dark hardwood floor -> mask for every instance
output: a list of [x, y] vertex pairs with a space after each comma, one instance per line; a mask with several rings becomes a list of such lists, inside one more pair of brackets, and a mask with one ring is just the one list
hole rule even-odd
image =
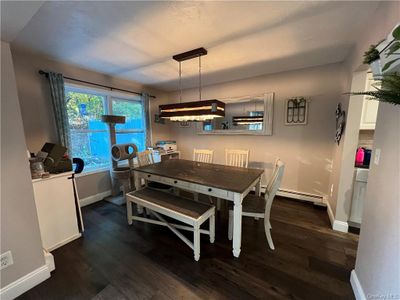
[[231, 244], [227, 238], [227, 211], [222, 211], [216, 218], [216, 244], [210, 244], [206, 235], [201, 238], [201, 255], [199, 263], [194, 261], [192, 250], [165, 227], [135, 222], [132, 226], [127, 226], [125, 206], [119, 207], [104, 201], [83, 208], [83, 214], [86, 230], [83, 237], [54, 251], [56, 269], [52, 274], [51, 278], [21, 296], [20, 299], [249, 299], [253, 298], [266, 299], [354, 299], [349, 280], [350, 272], [354, 267], [358, 236], [353, 234], [343, 234], [332, 231], [326, 211], [310, 204], [277, 197], [274, 202], [271, 215], [272, 233], [276, 250], [269, 250], [265, 236], [262, 220], [257, 221], [250, 218], [244, 218], [243, 225], [242, 251], [239, 259], [233, 258]]

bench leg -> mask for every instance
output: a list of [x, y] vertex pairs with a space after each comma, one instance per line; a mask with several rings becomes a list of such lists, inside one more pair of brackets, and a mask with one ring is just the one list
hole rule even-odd
[[130, 201], [126, 201], [127, 215], [127, 220], [129, 225], [132, 225], [132, 202]]
[[209, 227], [210, 243], [214, 243], [215, 239], [215, 216], [214, 213], [211, 217], [210, 215], [209, 222]]
[[194, 255], [194, 259], [197, 261], [199, 261], [200, 255], [200, 229], [198, 224], [197, 223], [194, 227], [194, 241], [193, 245]]

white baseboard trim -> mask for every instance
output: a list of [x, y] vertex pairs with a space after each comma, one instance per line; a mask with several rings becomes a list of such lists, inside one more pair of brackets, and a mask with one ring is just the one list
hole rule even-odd
[[348, 232], [348, 229], [349, 227], [347, 222], [336, 220], [334, 220], [332, 227], [332, 229], [338, 231], [346, 233]]
[[327, 207], [327, 211], [331, 225], [333, 226], [335, 219], [332, 209], [329, 202], [325, 197], [324, 199], [324, 203], [325, 203]]
[[350, 281], [353, 291], [356, 300], [366, 300], [366, 297], [363, 289], [359, 281], [356, 273], [354, 269], [351, 272]]
[[[322, 196], [308, 193], [300, 192], [293, 190], [283, 189], [279, 189], [277, 193], [278, 196], [286, 197], [299, 200], [311, 202], [315, 204], [322, 205], [324, 205], [324, 200], [323, 202], [324, 197]], [[261, 188], [265, 188], [264, 186]]]
[[111, 194], [111, 190], [109, 190], [107, 191], [93, 195], [90, 196], [85, 198], [80, 199], [80, 201], [79, 202], [81, 207], [83, 207], [91, 204], [102, 200], [106, 197], [110, 196]]
[[10, 300], [14, 299], [27, 291], [42, 282], [50, 277], [50, 272], [46, 264], [42, 266], [24, 276], [2, 288], [0, 291], [0, 300]]
[[45, 262], [50, 272], [51, 272], [55, 270], [55, 266], [54, 257], [51, 253], [46, 251], [47, 250], [43, 250], [45, 259]]
[[323, 200], [327, 207], [327, 211], [330, 222], [333, 230], [334, 230], [347, 233], [348, 231], [349, 226], [347, 222], [336, 220], [329, 202], [325, 197]]
[[51, 246], [46, 249], [49, 253], [50, 252], [64, 245], [65, 245], [70, 242], [81, 237], [83, 235], [80, 233], [78, 233], [74, 235], [63, 240], [56, 244]]

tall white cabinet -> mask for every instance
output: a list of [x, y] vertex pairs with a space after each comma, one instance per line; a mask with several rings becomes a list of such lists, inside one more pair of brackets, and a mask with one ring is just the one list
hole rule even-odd
[[62, 174], [51, 175], [49, 178], [33, 180], [34, 193], [43, 247], [43, 248], [49, 252], [71, 241], [80, 237], [83, 230], [83, 226], [80, 208], [78, 204], [79, 199], [75, 199], [74, 190], [73, 172], [60, 173]]

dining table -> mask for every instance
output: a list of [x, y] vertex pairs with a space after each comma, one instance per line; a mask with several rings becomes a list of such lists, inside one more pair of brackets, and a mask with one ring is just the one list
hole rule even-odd
[[171, 159], [140, 167], [134, 169], [135, 189], [142, 189], [142, 180], [146, 181], [157, 182], [169, 185], [179, 192], [179, 189], [207, 195], [233, 202], [233, 237], [232, 241], [233, 255], [239, 257], [241, 250], [242, 216], [242, 201], [250, 191], [254, 188], [257, 195], [261, 194], [261, 181], [264, 171], [263, 169], [247, 168], [238, 167], [209, 163], [203, 163], [189, 160], [179, 159]]

